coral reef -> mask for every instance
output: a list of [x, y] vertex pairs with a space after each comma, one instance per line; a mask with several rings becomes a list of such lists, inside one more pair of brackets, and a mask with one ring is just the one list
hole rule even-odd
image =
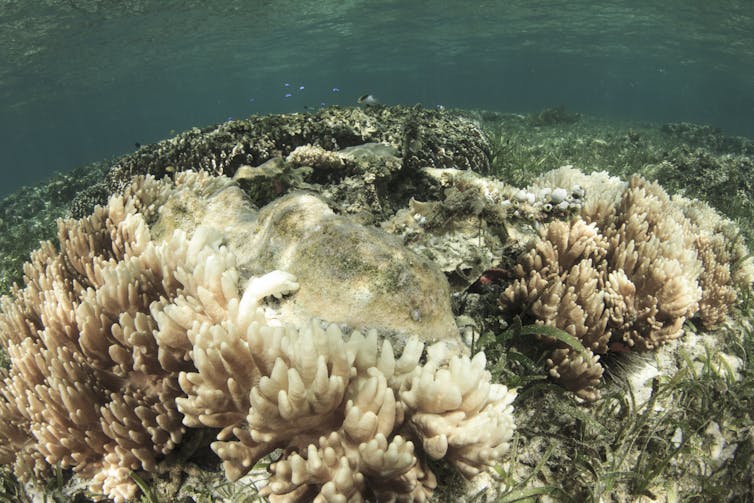
[[[258, 166], [274, 158], [286, 158], [298, 148], [308, 145], [330, 151], [334, 151], [366, 143], [383, 143], [391, 146], [399, 152], [402, 168], [411, 173], [421, 167], [456, 167], [484, 172], [489, 170], [489, 143], [482, 131], [470, 121], [446, 112], [427, 109], [420, 107], [380, 107], [348, 108], [330, 107], [313, 113], [255, 116], [242, 120], [235, 120], [202, 129], [195, 128], [164, 141], [144, 146], [132, 154], [122, 157], [113, 164], [104, 182], [109, 194], [115, 193], [129, 184], [132, 176], [140, 174], [151, 174], [158, 177], [188, 169], [203, 170], [232, 177], [241, 166]], [[91, 208], [84, 204], [75, 204], [80, 212], [73, 216], [85, 216]], [[261, 205], [272, 199], [262, 199]]]
[[[597, 355], [620, 349], [650, 350], [681, 335], [684, 322], [696, 315], [707, 328], [719, 324], [737, 299], [737, 292], [750, 288], [754, 275], [748, 252], [734, 225], [703, 204], [678, 197], [670, 198], [660, 186], [635, 176], [622, 191], [589, 192], [593, 184], [569, 167], [545, 176], [549, 180], [579, 180], [587, 189], [587, 198], [579, 216], [571, 221], [556, 220], [544, 225], [528, 251], [521, 255], [513, 272], [515, 278], [502, 295], [501, 306], [509, 313], [521, 313], [537, 322], [558, 327], [580, 340], [590, 354], [584, 355], [562, 343], [544, 337], [554, 348], [547, 362], [551, 376], [585, 399], [594, 400], [598, 395], [597, 387], [602, 371]], [[608, 181], [603, 173], [596, 176], [602, 186]], [[622, 187], [620, 182], [612, 182], [614, 188]]]
[[426, 459], [445, 459], [469, 477], [497, 461], [507, 451], [514, 429], [511, 403], [516, 393], [490, 381], [482, 353], [471, 359], [441, 342], [429, 347], [422, 364], [423, 344], [418, 338], [405, 336], [401, 357], [377, 331], [343, 333], [339, 326], [311, 319], [293, 325], [269, 298], [292, 294], [303, 287], [286, 271], [252, 276], [236, 222], [228, 223], [216, 210], [224, 205], [252, 225], [237, 187], [226, 178], [188, 172], [177, 175], [175, 182], [138, 177], [123, 193], [85, 219], [58, 222], [59, 250], [46, 242], [25, 267], [25, 284], [4, 298], [0, 318], [0, 341], [12, 361], [0, 387], [0, 462], [12, 465], [20, 478], [44, 474], [53, 465], [72, 469], [90, 482], [90, 489], [121, 502], [134, 499], [136, 491], [130, 472], [151, 469], [180, 443], [187, 428], [220, 428], [213, 446], [231, 480], [239, 477], [264, 456], [282, 447], [284, 455], [270, 466], [271, 477], [265, 491], [276, 501], [304, 501], [314, 497], [354, 501], [373, 495], [381, 499], [426, 500], [437, 484]]
[[[273, 500], [343, 497], [425, 499], [438, 478], [433, 498], [446, 502], [469, 496], [504, 499], [528, 490], [553, 498], [634, 500], [647, 494], [705, 500], [750, 499], [752, 366], [750, 267], [743, 236], [751, 236], [751, 141], [692, 125], [621, 124], [587, 117], [532, 128], [533, 116], [381, 107], [358, 110], [333, 108], [316, 113], [257, 117], [189, 131], [116, 160], [106, 180], [87, 189], [81, 171], [3, 200], [0, 286], [6, 294], [37, 239], [52, 238], [66, 256], [46, 244], [30, 274], [51, 279], [15, 288], [4, 306], [45, 301], [45, 310], [3, 308], [3, 326], [28, 343], [2, 336], [14, 362], [1, 349], [0, 456], [23, 474], [65, 481], [62, 500], [82, 499], [82, 480], [122, 498], [133, 494], [132, 469], [160, 499], [180, 501], [247, 496], [269, 478], [265, 493]], [[170, 265], [141, 276], [134, 270], [147, 259], [140, 250], [121, 243], [91, 271], [114, 271], [92, 283], [69, 264], [81, 246], [71, 244], [70, 230], [56, 243], [52, 226], [54, 216], [89, 216], [95, 204], [125, 190], [136, 220], [149, 230], [149, 247], [176, 247], [162, 256]], [[467, 360], [450, 315], [473, 352], [485, 349], [493, 381], [524, 389], [515, 411], [520, 427], [511, 461], [496, 465], [508, 488], [481, 476], [462, 488], [456, 471], [470, 476], [508, 448], [511, 392], [491, 384], [480, 356]], [[100, 325], [132, 327], [119, 308], [136, 294], [134, 314], [145, 331], [107, 334], [105, 349], [80, 336], [79, 320], [98, 330], [85, 312], [102, 299]], [[507, 326], [513, 314], [564, 328], [589, 348], [587, 353], [574, 351], [548, 327]], [[0, 500], [24, 501], [23, 490], [2, 466]], [[137, 198], [129, 187], [133, 173], [169, 174], [174, 183], [145, 181]], [[158, 426], [141, 427], [116, 398], [121, 395], [145, 417], [159, 417]], [[593, 401], [590, 405], [544, 380], [543, 363], [562, 384]], [[506, 315], [501, 317], [500, 298], [517, 281], [522, 288]], [[388, 301], [380, 318], [364, 307], [372, 297]], [[75, 421], [85, 422], [96, 445], [82, 443]], [[82, 397], [94, 406], [57, 418]], [[51, 485], [36, 488], [39, 499], [61, 497]], [[91, 247], [119, 237], [116, 232], [97, 234]], [[546, 283], [510, 275], [520, 267]], [[44, 399], [52, 404], [41, 412], [22, 414]], [[366, 286], [352, 298], [340, 283]], [[657, 286], [681, 263], [688, 265], [662, 287]], [[162, 447], [136, 447], [153, 434]], [[671, 197], [633, 173], [685, 197]], [[256, 353], [261, 333], [275, 343]], [[490, 428], [488, 414], [505, 418], [500, 428]], [[459, 470], [448, 470], [431, 459], [439, 455]], [[182, 173], [197, 166], [211, 167], [214, 173]], [[151, 280], [168, 285], [156, 299]], [[568, 164], [604, 173], [551, 168]], [[57, 365], [62, 350], [77, 363]], [[734, 223], [689, 196], [703, 198]], [[344, 298], [352, 308], [346, 317], [337, 306]], [[159, 412], [160, 395], [175, 404]], [[480, 139], [479, 124], [491, 131], [490, 139]], [[449, 348], [432, 344], [444, 332]], [[161, 370], [151, 373], [154, 347]], [[88, 179], [102, 179], [105, 162]], [[222, 345], [229, 333], [242, 342]], [[637, 352], [652, 345], [652, 357]], [[249, 464], [271, 450], [254, 469]], [[50, 447], [41, 454], [38, 437]], [[272, 417], [282, 429], [266, 426]], [[600, 381], [605, 368], [613, 378]]]

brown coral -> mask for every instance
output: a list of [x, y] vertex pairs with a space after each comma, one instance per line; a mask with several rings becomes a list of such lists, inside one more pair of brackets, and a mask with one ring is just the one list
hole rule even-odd
[[[593, 353], [605, 353], [611, 336], [606, 328], [612, 316], [605, 298], [609, 293], [603, 289], [604, 281], [605, 258], [608, 252], [608, 242], [595, 226], [578, 219], [571, 222], [554, 221], [542, 228], [541, 237], [529, 252], [521, 256], [514, 272], [518, 278], [506, 289], [500, 301], [507, 310], [514, 311], [523, 309], [541, 323], [558, 327], [581, 340], [588, 352], [589, 358], [585, 355], [574, 358], [578, 353], [562, 345], [553, 351], [548, 362], [551, 376], [564, 384], [567, 388], [578, 392], [580, 396], [591, 399], [596, 397], [596, 386], [602, 374], [602, 369]], [[549, 344], [556, 345], [554, 340], [546, 339]]]

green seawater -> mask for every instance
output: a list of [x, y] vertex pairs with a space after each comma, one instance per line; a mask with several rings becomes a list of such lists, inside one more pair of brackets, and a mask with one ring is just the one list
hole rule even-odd
[[185, 129], [255, 114], [303, 111], [333, 104], [353, 105], [359, 96], [372, 92], [384, 104], [412, 104], [526, 113], [561, 105], [573, 111], [610, 119], [711, 124], [732, 135], [754, 137], [754, 8], [750, 0], [703, 1], [530, 1], [429, 1], [191, 0], [1, 0], [0, 11], [0, 196], [87, 163], [121, 155]]

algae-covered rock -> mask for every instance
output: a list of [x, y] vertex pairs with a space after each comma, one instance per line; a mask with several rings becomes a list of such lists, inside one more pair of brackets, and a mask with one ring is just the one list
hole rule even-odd
[[686, 196], [703, 199], [730, 217], [741, 221], [742, 227], [748, 238], [754, 237], [754, 228], [751, 217], [754, 213], [754, 202], [751, 197], [754, 192], [754, 160], [751, 155], [716, 155], [710, 150], [699, 148], [692, 150], [685, 148], [676, 148], [668, 159], [649, 166], [663, 185], [669, 189], [681, 192]]
[[508, 241], [511, 219], [514, 209], [510, 202], [516, 189], [499, 181], [483, 177], [472, 172], [454, 169], [425, 168], [422, 172], [428, 183], [434, 184], [441, 195], [435, 200], [428, 199], [423, 201], [412, 198], [404, 208], [382, 223], [382, 227], [389, 232], [401, 236], [408, 247], [436, 264], [448, 277], [452, 292], [463, 292], [486, 270], [498, 266]]
[[[404, 169], [413, 170], [423, 167], [452, 167], [482, 171], [489, 170], [490, 150], [488, 139], [478, 126], [469, 120], [447, 112], [415, 107], [391, 106], [361, 108], [328, 107], [315, 113], [299, 113], [250, 117], [204, 128], [195, 128], [154, 144], [143, 146], [138, 150], [115, 161], [104, 182], [109, 194], [121, 190], [136, 174], [151, 174], [159, 178], [165, 175], [185, 170], [203, 170], [232, 177], [240, 166], [258, 166], [274, 157], [286, 157], [299, 147], [306, 145], [318, 146], [331, 152], [370, 142], [383, 143], [397, 149]], [[74, 216], [84, 216], [91, 208], [84, 204], [75, 205], [81, 213]]]
[[293, 323], [299, 323], [314, 317], [356, 328], [375, 328], [385, 335], [417, 335], [424, 341], [445, 340], [452, 343], [459, 341], [451, 307], [448, 283], [440, 269], [428, 259], [413, 252], [396, 237], [374, 227], [360, 225], [349, 217], [336, 215], [322, 200], [312, 195], [297, 193], [282, 197], [258, 211], [252, 208], [244, 192], [226, 177], [213, 177], [205, 173], [194, 176], [178, 176], [180, 183], [160, 208], [151, 229], [155, 238], [167, 238], [177, 229], [192, 233], [200, 226], [211, 227], [221, 232], [227, 245], [238, 259], [238, 268], [246, 277], [275, 269], [287, 271], [297, 277], [300, 289], [281, 305], [282, 316]]
[[279, 269], [293, 273], [301, 286], [282, 311], [287, 316], [304, 319], [314, 316], [358, 328], [371, 327], [393, 333], [414, 334], [427, 341], [446, 340], [452, 342], [459, 339], [449, 302], [450, 298], [447, 280], [436, 265], [405, 247], [398, 238], [378, 229], [357, 224], [347, 217], [335, 215], [322, 200], [307, 194], [293, 194], [277, 200], [260, 211], [247, 253], [254, 257], [253, 264], [261, 270]]
[[392, 214], [410, 197], [412, 184], [407, 182], [411, 177], [400, 177], [404, 159], [398, 157], [398, 149], [388, 144], [372, 142], [345, 148], [338, 151], [327, 150], [319, 146], [309, 144], [298, 147], [285, 158], [275, 157], [255, 167], [244, 165], [238, 168], [233, 177], [244, 189], [254, 203], [260, 206], [268, 203], [286, 193], [302, 189], [318, 193], [332, 206], [343, 212], [356, 217], [360, 223], [371, 224]]

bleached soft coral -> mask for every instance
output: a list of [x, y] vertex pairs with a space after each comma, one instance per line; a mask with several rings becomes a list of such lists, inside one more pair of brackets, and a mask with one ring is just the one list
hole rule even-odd
[[[0, 427], [0, 436], [12, 442], [16, 456], [4, 456], [3, 462], [15, 462], [16, 473], [23, 478], [57, 464], [92, 478], [92, 491], [105, 491], [118, 501], [134, 498], [136, 488], [129, 476], [130, 470], [153, 469], [158, 458], [173, 449], [181, 439], [184, 430], [174, 402], [180, 391], [176, 376], [159, 364], [150, 305], [162, 296], [175, 295], [179, 284], [170, 268], [151, 267], [155, 261], [165, 265], [168, 248], [152, 243], [143, 215], [134, 213], [134, 199], [114, 198], [107, 208], [98, 208], [92, 216], [80, 221], [60, 221], [59, 230], [60, 251], [45, 243], [26, 266], [26, 287], [14, 289], [13, 298], [5, 298], [0, 319], [0, 338], [11, 359], [11, 368], [1, 387], [9, 422]], [[133, 190], [148, 195], [151, 181], [142, 179]]]
[[609, 270], [621, 270], [635, 288], [632, 310], [635, 314], [633, 322], [618, 335], [621, 342], [638, 349], [652, 349], [658, 345], [680, 336], [683, 323], [697, 312], [702, 292], [697, 281], [702, 268], [697, 258], [693, 230], [681, 210], [656, 183], [649, 183], [635, 176], [617, 204], [613, 212], [601, 226], [610, 243], [607, 265]]
[[418, 368], [406, 390], [401, 392], [401, 398], [408, 408], [409, 425], [421, 440], [425, 452], [433, 459], [446, 458], [465, 475], [471, 477], [492, 464], [508, 451], [513, 432], [512, 411], [511, 403], [516, 396], [504, 386], [491, 383], [485, 367], [486, 361], [483, 353], [478, 353], [473, 359], [457, 356], [438, 360], [430, 358], [426, 364]]
[[[422, 501], [430, 495], [436, 483], [422, 458], [425, 453], [436, 459], [446, 457], [469, 477], [497, 461], [507, 450], [514, 426], [510, 404], [515, 395], [503, 386], [490, 384], [483, 357], [446, 357], [447, 351], [429, 351], [427, 365], [419, 365], [423, 344], [411, 338], [398, 359], [387, 339], [380, 343], [375, 331], [364, 335], [354, 330], [346, 340], [338, 326], [314, 321], [301, 328], [270, 326], [263, 307], [251, 302], [242, 312], [230, 308], [227, 320], [217, 325], [204, 324], [196, 330], [193, 349], [196, 372], [181, 373], [180, 382], [187, 397], [177, 399], [186, 425], [222, 428], [213, 447], [231, 480], [241, 477], [259, 460], [276, 449], [285, 449], [283, 458], [270, 466], [272, 476], [264, 491], [274, 500], [287, 501], [329, 500], [337, 495], [350, 501], [372, 494]], [[417, 397], [433, 391], [422, 389], [436, 376], [444, 376], [438, 385], [461, 398], [432, 409]], [[436, 447], [438, 434], [447, 442], [444, 451]], [[420, 441], [418, 450], [411, 439]]]
[[702, 294], [699, 307], [699, 315], [702, 322], [706, 327], [714, 327], [725, 321], [729, 315], [730, 309], [739, 299], [741, 293], [751, 288], [754, 281], [754, 262], [738, 226], [733, 222], [722, 216], [704, 202], [674, 196], [672, 201], [680, 207], [694, 229], [695, 245], [702, 268], [699, 279]]
[[611, 333], [606, 327], [612, 320], [611, 301], [607, 298], [611, 290], [599, 288], [604, 284], [604, 263], [608, 250], [608, 242], [595, 225], [579, 219], [570, 222], [554, 221], [544, 227], [532, 250], [520, 258], [515, 270], [517, 278], [503, 293], [501, 302], [505, 309], [516, 311], [526, 305], [527, 313], [540, 323], [560, 328], [580, 340], [587, 350], [583, 356], [551, 338], [540, 336], [539, 339], [554, 348], [546, 361], [552, 377], [584, 398], [593, 398], [597, 396], [596, 387], [602, 374], [602, 369], [594, 353], [605, 353], [609, 346]]
[[147, 221], [155, 218], [166, 198], [184, 190], [218, 190], [228, 186], [202, 174], [179, 175], [176, 185], [147, 178], [138, 178], [123, 196], [113, 197], [107, 207], [97, 209], [89, 218], [59, 222], [60, 252], [46, 242], [26, 266], [26, 287], [14, 289], [13, 297], [4, 298], [0, 323], [0, 340], [11, 359], [11, 368], [0, 387], [0, 411], [3, 417], [0, 433], [6, 445], [0, 452], [0, 462], [14, 463], [17, 474], [23, 478], [56, 464], [72, 469], [91, 480], [91, 491], [102, 492], [119, 501], [134, 499], [136, 487], [129, 475], [132, 470], [153, 470], [158, 460], [179, 444], [185, 428], [175, 402], [180, 394], [179, 372], [194, 368], [192, 339], [201, 326], [217, 324], [226, 319], [229, 309], [239, 309], [239, 303], [258, 303], [258, 296], [291, 291], [298, 286], [283, 272], [273, 273], [275, 285], [282, 284], [282, 290], [271, 291], [267, 278], [257, 278], [248, 290], [253, 300], [239, 298], [240, 280], [234, 255], [222, 243], [222, 235], [215, 229], [198, 226], [190, 237], [179, 228], [167, 233], [167, 238], [153, 241]]
[[[598, 356], [615, 348], [649, 350], [681, 335], [684, 322], [697, 316], [708, 328], [723, 320], [741, 292], [751, 286], [751, 263], [733, 225], [705, 206], [677, 197], [671, 199], [660, 186], [636, 176], [625, 186], [613, 181], [609, 183], [610, 190], [588, 196], [580, 215], [570, 222], [553, 221], [544, 225], [528, 252], [521, 255], [513, 271], [515, 278], [502, 295], [501, 304], [507, 312], [524, 314], [536, 322], [558, 327], [580, 340], [587, 350], [586, 355], [548, 337], [539, 337], [553, 348], [547, 362], [551, 376], [584, 398], [592, 400], [598, 396], [597, 387], [602, 371]], [[571, 175], [586, 187], [596, 186], [586, 176], [569, 169], [562, 169], [550, 177], [566, 184], [564, 177]], [[595, 174], [599, 183], [608, 183], [603, 174]]]
[[[277, 448], [285, 449], [283, 458], [270, 466], [272, 477], [264, 492], [279, 501], [328, 501], [335, 496], [360, 501], [367, 493], [420, 502], [430, 495], [437, 482], [424, 463], [424, 453], [436, 459], [446, 457], [468, 477], [491, 465], [507, 451], [514, 426], [510, 404], [515, 395], [501, 385], [491, 384], [482, 356], [431, 359], [423, 366], [418, 364], [422, 345], [414, 339], [408, 342], [402, 356], [396, 359], [390, 342], [383, 340], [381, 349], [374, 331], [366, 336], [354, 331], [346, 340], [337, 326], [314, 322], [298, 329], [266, 326], [263, 322], [240, 328], [250, 346], [264, 334], [266, 348], [276, 348], [279, 354], [256, 357], [252, 351], [222, 351], [222, 338], [197, 338], [196, 354], [214, 355], [207, 365], [197, 363], [197, 372], [182, 374], [181, 383], [188, 397], [178, 401], [187, 423], [223, 428], [212, 448], [222, 460], [227, 476], [233, 481], [248, 471], [257, 461]], [[436, 375], [445, 376], [438, 384], [463, 399], [443, 402], [440, 408], [429, 407], [416, 397], [430, 391], [421, 388]], [[248, 402], [235, 398], [231, 383], [243, 381], [252, 384]], [[232, 403], [233, 413], [217, 417], [199, 412], [225, 409]], [[437, 435], [445, 439], [445, 449], [437, 450]], [[253, 374], [238, 378], [244, 371]], [[239, 417], [245, 409], [248, 413], [245, 418]], [[420, 441], [418, 450], [413, 441]]]
[[[380, 339], [375, 331], [352, 331], [346, 339], [338, 325], [312, 320], [298, 327], [287, 323], [269, 300], [297, 292], [297, 279], [282, 270], [250, 278], [228, 241], [239, 243], [244, 236], [226, 228], [209, 204], [191, 199], [197, 192], [239, 202], [227, 179], [216, 179], [204, 174], [180, 173], [173, 182], [142, 178], [87, 219], [59, 223], [60, 250], [46, 242], [26, 266], [26, 285], [3, 300], [0, 318], [0, 339], [12, 362], [0, 385], [0, 462], [13, 465], [23, 479], [56, 465], [72, 469], [90, 481], [90, 489], [120, 502], [134, 499], [137, 491], [130, 472], [154, 470], [159, 461], [179, 444], [186, 428], [208, 427], [220, 429], [212, 448], [222, 461], [228, 478], [236, 480], [265, 455], [282, 448], [283, 456], [270, 466], [271, 478], [265, 490], [273, 500], [360, 500], [373, 497], [384, 500], [426, 501], [437, 483], [425, 463], [427, 455], [447, 458], [469, 476], [490, 465], [506, 452], [514, 424], [509, 403], [514, 395], [501, 385], [491, 385], [482, 357], [450, 357], [448, 349], [428, 351], [426, 368], [419, 364], [424, 344], [409, 337], [398, 358], [390, 341]], [[449, 374], [454, 382], [441, 381], [464, 399], [429, 410], [413, 398], [422, 372], [421, 382]], [[425, 451], [439, 434], [448, 437], [447, 453]], [[180, 212], [180, 204], [190, 204], [197, 212]], [[429, 430], [418, 424], [434, 424]]]

